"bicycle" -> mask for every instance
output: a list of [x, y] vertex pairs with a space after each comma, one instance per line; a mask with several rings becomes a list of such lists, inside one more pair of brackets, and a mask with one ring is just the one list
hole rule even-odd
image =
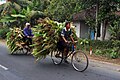
[[[87, 55], [81, 50], [75, 50], [75, 47], [71, 41], [67, 44], [71, 46], [68, 54], [67, 57], [68, 58], [70, 59], [70, 56], [72, 56], [71, 59], [71, 63], [73, 67], [76, 71], [81, 72], [85, 71], [88, 67], [89, 62], [88, 59]], [[59, 65], [63, 62], [64, 56], [63, 55], [63, 51], [59, 51], [58, 49], [55, 51], [51, 52], [51, 56], [52, 60], [55, 65]], [[55, 56], [58, 55], [60, 56]], [[77, 44], [77, 41], [76, 42]]]
[[[15, 43], [17, 47], [15, 51], [11, 53], [11, 55], [16, 54], [20, 53], [18, 54], [22, 53], [23, 54], [28, 54], [31, 50], [29, 43], [29, 41], [25, 39], [25, 36], [24, 35], [20, 35], [23, 37], [20, 41], [23, 41], [21, 42], [16, 41], [18, 42], [15, 42]], [[19, 37], [19, 36], [18, 35], [18, 37]]]

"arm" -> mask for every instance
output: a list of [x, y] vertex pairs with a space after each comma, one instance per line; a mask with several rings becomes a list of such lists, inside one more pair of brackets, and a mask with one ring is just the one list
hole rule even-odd
[[67, 41], [64, 36], [62, 36], [63, 40], [67, 43]]
[[25, 36], [28, 36], [26, 28], [25, 30], [24, 28], [23, 32]]
[[70, 38], [74, 44], [74, 40], [72, 36], [73, 32], [72, 34], [72, 30], [70, 30]]
[[65, 32], [64, 28], [61, 32], [61, 36], [65, 43], [66, 42], [67, 44], [67, 41], [64, 36], [65, 36]]
[[74, 40], [71, 34], [70, 38], [74, 44]]
[[32, 34], [32, 30], [30, 28], [30, 32], [31, 36], [29, 37], [33, 37], [35, 35]]

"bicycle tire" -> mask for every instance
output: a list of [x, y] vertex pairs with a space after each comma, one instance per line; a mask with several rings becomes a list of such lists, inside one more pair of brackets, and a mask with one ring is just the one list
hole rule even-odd
[[76, 71], [81, 72], [85, 71], [88, 67], [89, 62], [88, 59], [87, 55], [85, 53], [81, 51], [78, 51], [74, 52], [74, 54], [72, 56], [71, 62], [73, 67]]
[[[52, 51], [51, 56], [51, 58], [54, 64], [56, 65], [60, 65], [62, 63], [63, 59], [63, 53], [62, 53], [59, 51]], [[60, 57], [56, 57], [56, 56], [58, 53]]]
[[20, 54], [27, 54], [28, 53], [28, 49], [22, 48], [15, 51], [16, 52], [11, 53], [11, 55]]
[[29, 50], [25, 48], [22, 49], [23, 54], [28, 54]]

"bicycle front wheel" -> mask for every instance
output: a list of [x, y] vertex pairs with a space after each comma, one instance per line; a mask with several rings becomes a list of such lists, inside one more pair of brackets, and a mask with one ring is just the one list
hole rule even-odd
[[78, 51], [74, 52], [74, 53], [71, 60], [72, 65], [75, 70], [81, 72], [85, 71], [87, 68], [89, 63], [87, 55], [83, 52], [81, 51]]

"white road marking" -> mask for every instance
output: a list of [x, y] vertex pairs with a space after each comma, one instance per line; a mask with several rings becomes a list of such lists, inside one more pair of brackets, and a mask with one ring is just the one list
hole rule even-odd
[[8, 68], [0, 64], [0, 67], [4, 69], [4, 70], [8, 70]]

